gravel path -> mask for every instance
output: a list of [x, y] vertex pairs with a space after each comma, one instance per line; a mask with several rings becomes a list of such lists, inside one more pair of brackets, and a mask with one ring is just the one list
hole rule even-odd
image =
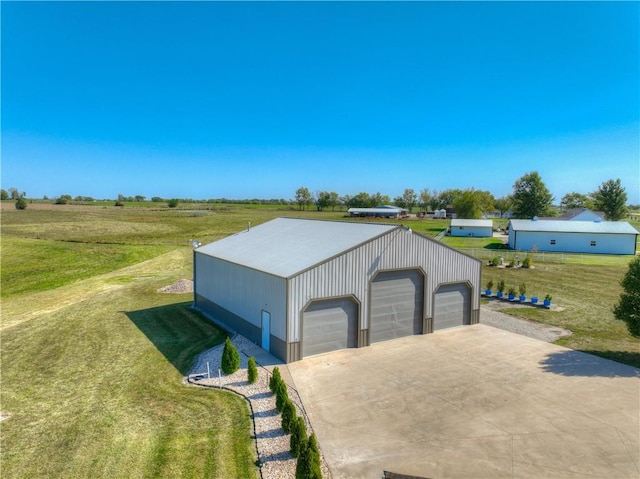
[[[275, 407], [275, 398], [268, 386], [270, 373], [265, 367], [259, 367], [259, 377], [257, 383], [249, 384], [247, 380], [247, 363], [250, 356], [255, 355], [256, 348], [260, 349], [241, 335], [235, 335], [231, 340], [240, 353], [241, 365], [239, 370], [227, 376], [222, 373], [218, 376], [224, 344], [203, 352], [198, 358], [186, 380], [192, 384], [214, 388], [221, 387], [235, 392], [245, 397], [251, 404], [256, 443], [259, 459], [263, 464], [260, 471], [262, 479], [295, 479], [296, 459], [289, 454], [290, 435], [284, 433], [281, 427], [281, 416]], [[295, 405], [299, 415], [305, 419], [308, 434], [312, 434], [312, 429], [297, 391], [288, 385], [288, 395]], [[321, 456], [323, 478], [331, 478], [330, 473], [323, 456]], [[207, 378], [207, 362], [212, 377]]]
[[491, 301], [488, 305], [481, 305], [480, 312], [480, 323], [530, 337], [547, 342], [553, 342], [562, 337], [572, 335], [571, 331], [567, 330], [563, 328], [544, 324], [515, 317], [499, 311], [503, 307], [515, 307], [516, 305], [512, 304], [508, 304]]

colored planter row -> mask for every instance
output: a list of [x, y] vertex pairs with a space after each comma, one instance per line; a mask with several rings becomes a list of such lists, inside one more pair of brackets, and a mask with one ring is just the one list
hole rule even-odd
[[[548, 308], [551, 307], [551, 300], [543, 299], [543, 305]], [[538, 297], [532, 296], [530, 302], [535, 305], [539, 303]], [[519, 302], [523, 303], [526, 302], [526, 296], [521, 294], [518, 298]], [[510, 301], [515, 301], [515, 294], [508, 294], [506, 298]], [[501, 299], [504, 297], [504, 293], [500, 291], [496, 292], [496, 297]], [[492, 290], [485, 290], [485, 296], [490, 297], [492, 296]]]

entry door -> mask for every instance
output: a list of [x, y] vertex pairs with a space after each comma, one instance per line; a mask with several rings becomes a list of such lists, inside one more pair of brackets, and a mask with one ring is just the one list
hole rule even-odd
[[266, 311], [262, 311], [261, 323], [262, 329], [262, 348], [269, 352], [270, 349], [270, 313]]

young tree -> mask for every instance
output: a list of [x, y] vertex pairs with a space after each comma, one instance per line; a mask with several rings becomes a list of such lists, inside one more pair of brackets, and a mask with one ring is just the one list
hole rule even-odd
[[295, 195], [295, 202], [297, 203], [300, 210], [307, 209], [309, 205], [313, 202], [313, 198], [307, 187], [301, 187], [296, 190]]
[[308, 446], [309, 442], [306, 436], [303, 436], [300, 440], [298, 451], [296, 467], [295, 474], [295, 479], [309, 479], [308, 453]]
[[255, 358], [253, 356], [249, 358], [248, 363], [247, 373], [248, 375], [248, 383], [253, 384], [257, 381], [258, 377], [258, 371]]
[[0, 189], [0, 200], [5, 200], [9, 199], [9, 195], [7, 191], [3, 189]]
[[271, 391], [271, 392], [275, 394], [277, 386], [280, 382], [282, 382], [281, 374], [279, 369], [276, 365], [273, 370], [272, 374], [269, 380], [269, 387]]
[[536, 216], [543, 216], [550, 213], [553, 199], [552, 195], [545, 185], [537, 171], [533, 171], [524, 175], [514, 183], [512, 199], [513, 203], [513, 213], [515, 218], [526, 218], [530, 219]]
[[629, 264], [629, 268], [621, 283], [623, 290], [621, 294], [619, 303], [614, 308], [613, 312], [616, 319], [621, 320], [625, 322], [630, 333], [636, 337], [640, 336], [640, 257], [637, 257]]
[[407, 209], [410, 213], [416, 204], [418, 199], [417, 195], [413, 189], [405, 189], [402, 196], [402, 201], [404, 205], [403, 207]]
[[285, 403], [289, 400], [287, 387], [284, 381], [280, 380], [277, 385], [275, 393], [276, 395], [276, 409], [282, 413], [284, 409]]
[[494, 201], [494, 205], [496, 209], [500, 212], [500, 218], [512, 208], [512, 201], [511, 196], [507, 195], [506, 197], [499, 198]]
[[594, 209], [594, 204], [592, 200], [589, 196], [576, 192], [572, 192], [564, 195], [561, 200], [560, 204], [561, 210], [569, 210], [577, 208], [584, 208], [592, 210]]
[[322, 479], [321, 466], [320, 455], [317, 442], [315, 435], [313, 432], [309, 438], [306, 452], [308, 468], [308, 479]]
[[27, 202], [25, 198], [23, 197], [21, 197], [17, 199], [15, 204], [15, 208], [19, 210], [25, 210], [27, 207]]
[[12, 200], [16, 200], [20, 198], [20, 196], [21, 196], [19, 191], [16, 187], [12, 187], [10, 188], [9, 189], [9, 195], [10, 195]]
[[239, 354], [235, 346], [231, 342], [228, 336], [225, 341], [221, 363], [221, 367], [223, 372], [228, 375], [233, 373], [238, 370], [240, 363], [240, 359]]
[[307, 438], [307, 433], [304, 418], [298, 416], [292, 426], [290, 441], [290, 453], [295, 457], [299, 457], [302, 449], [306, 444]]
[[473, 190], [466, 190], [454, 200], [453, 205], [456, 214], [458, 218], [467, 219], [478, 219], [482, 217], [482, 210], [481, 210]]
[[594, 201], [595, 208], [600, 211], [604, 212], [607, 220], [612, 221], [617, 221], [623, 218], [626, 214], [627, 210], [626, 206], [627, 196], [625, 189], [621, 186], [621, 181], [619, 178], [615, 180], [609, 180], [601, 184], [597, 191], [592, 194]]

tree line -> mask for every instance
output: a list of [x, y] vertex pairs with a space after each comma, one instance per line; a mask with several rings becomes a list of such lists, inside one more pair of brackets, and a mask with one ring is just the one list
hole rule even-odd
[[418, 193], [412, 189], [405, 189], [402, 195], [396, 197], [392, 200], [389, 196], [378, 193], [370, 194], [363, 192], [353, 195], [340, 196], [335, 192], [321, 191], [312, 194], [306, 186], [296, 189], [294, 202], [300, 210], [309, 209], [312, 205], [319, 211], [340, 207], [351, 208], [371, 208], [384, 205], [391, 205], [406, 209], [411, 213], [416, 207], [421, 211], [432, 211], [452, 207], [458, 218], [482, 218], [485, 213], [499, 212], [501, 218], [508, 212], [515, 218], [552, 217], [563, 211], [575, 208], [584, 208], [604, 212], [607, 220], [616, 221], [625, 217], [627, 213], [627, 195], [620, 179], [604, 181], [595, 192], [587, 193], [572, 192], [563, 196], [560, 202], [560, 211], [553, 203], [555, 199], [536, 170], [522, 176], [513, 183], [513, 193], [497, 199], [488, 191], [473, 189], [447, 189], [439, 192], [435, 190], [423, 189]]

